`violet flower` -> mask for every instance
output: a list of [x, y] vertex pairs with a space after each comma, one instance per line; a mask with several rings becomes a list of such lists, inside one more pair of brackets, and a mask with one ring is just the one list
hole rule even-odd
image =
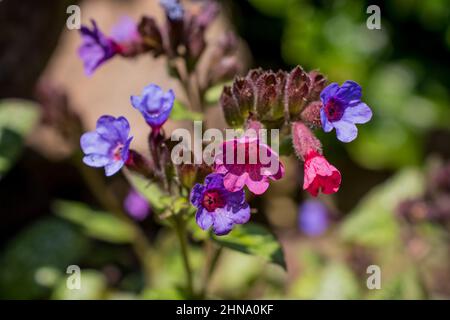
[[174, 92], [170, 90], [165, 93], [158, 85], [150, 84], [144, 88], [141, 96], [131, 96], [131, 102], [134, 108], [138, 109], [141, 113], [146, 121], [156, 133], [166, 121], [171, 113], [175, 98]]
[[324, 132], [330, 132], [334, 127], [336, 130], [337, 138], [343, 142], [350, 142], [357, 137], [357, 128], [355, 124], [362, 124], [368, 122], [372, 116], [372, 111], [365, 103], [361, 102], [362, 90], [359, 84], [353, 81], [345, 81], [341, 87], [336, 82], [329, 85], [322, 91], [320, 95], [323, 105], [321, 109], [321, 121]]
[[133, 189], [128, 193], [128, 194], [124, 202], [124, 207], [126, 211], [130, 216], [139, 221], [143, 220], [149, 215], [150, 211], [150, 205], [146, 198], [143, 197], [140, 193]]
[[300, 207], [299, 212], [299, 216], [298, 225], [300, 230], [304, 233], [309, 236], [319, 236], [323, 234], [328, 228], [329, 224], [328, 210], [326, 206], [321, 202], [316, 200], [306, 200]]
[[212, 227], [213, 231], [216, 235], [223, 235], [227, 234], [231, 231], [235, 224], [245, 224], [250, 218], [250, 208], [245, 199], [245, 193], [242, 189], [236, 192], [230, 192], [224, 186], [223, 175], [212, 173], [205, 178], [204, 184], [197, 184], [192, 188], [190, 199], [192, 204], [198, 208], [196, 215], [196, 221], [200, 228], [206, 230]]
[[160, 5], [163, 7], [166, 14], [170, 20], [175, 21], [179, 21], [183, 19], [184, 13], [184, 9], [180, 2], [177, 0], [160, 0]]
[[93, 167], [105, 167], [106, 176], [110, 176], [116, 173], [121, 169], [128, 159], [129, 155], [129, 147], [133, 137], [129, 137], [130, 127], [127, 119], [123, 117], [115, 118], [113, 116], [105, 115], [98, 119], [95, 131], [84, 133], [80, 140], [81, 147], [85, 155], [83, 162], [87, 165]]
[[83, 62], [85, 71], [88, 76], [93, 74], [96, 69], [106, 61], [110, 59], [119, 52], [119, 47], [113, 39], [106, 36], [101, 32], [94, 20], [91, 20], [93, 26], [92, 30], [85, 26], [82, 26], [80, 30], [83, 42], [78, 51], [79, 55]]

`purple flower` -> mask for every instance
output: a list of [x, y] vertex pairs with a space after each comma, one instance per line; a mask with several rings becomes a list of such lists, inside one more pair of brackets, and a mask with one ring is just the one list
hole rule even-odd
[[171, 90], [165, 93], [160, 87], [154, 84], [150, 84], [143, 89], [142, 96], [131, 96], [131, 102], [134, 108], [138, 109], [141, 113], [145, 119], [148, 124], [156, 131], [165, 123], [169, 116], [171, 112], [174, 103], [175, 97], [174, 92]]
[[164, 9], [166, 13], [166, 14], [170, 20], [177, 21], [182, 20], [184, 15], [184, 9], [183, 7], [178, 0], [160, 0], [160, 4]]
[[362, 124], [368, 122], [372, 116], [372, 111], [365, 103], [361, 102], [362, 89], [361, 89], [360, 85], [353, 81], [345, 81], [341, 87], [336, 82], [329, 85], [321, 92], [320, 97], [324, 106], [320, 109], [322, 127], [325, 132], [329, 132], [334, 128], [336, 129], [337, 137], [341, 142], [349, 142], [355, 139], [357, 135], [357, 128], [354, 124]]
[[150, 212], [150, 207], [149, 203], [146, 198], [145, 198], [139, 193], [136, 190], [132, 189], [127, 196], [124, 202], [124, 209], [128, 212], [130, 216], [139, 221], [143, 220], [147, 217]]
[[113, 116], [105, 115], [98, 119], [95, 131], [84, 133], [80, 140], [81, 147], [85, 155], [83, 162], [89, 166], [94, 167], [105, 167], [106, 176], [111, 176], [121, 169], [128, 159], [129, 155], [129, 146], [133, 137], [128, 137], [130, 131], [130, 127], [127, 119], [123, 117], [115, 118]]
[[112, 39], [106, 36], [99, 30], [95, 21], [91, 20], [93, 26], [92, 30], [85, 26], [82, 26], [80, 30], [83, 42], [78, 51], [80, 57], [83, 61], [85, 71], [87, 75], [92, 75], [97, 68], [106, 61], [110, 59], [119, 52], [119, 48], [116, 42]]
[[299, 229], [309, 236], [319, 236], [323, 234], [327, 229], [329, 225], [328, 214], [328, 210], [325, 205], [321, 202], [316, 200], [306, 200], [301, 206], [299, 212]]
[[196, 222], [203, 230], [207, 230], [212, 226], [213, 230], [216, 235], [224, 235], [229, 233], [235, 224], [245, 224], [250, 218], [250, 207], [245, 201], [245, 193], [242, 189], [236, 192], [231, 192], [225, 189], [223, 182], [223, 175], [212, 173], [206, 177], [203, 185], [197, 184], [192, 188], [190, 199], [192, 204], [198, 208], [196, 215]]

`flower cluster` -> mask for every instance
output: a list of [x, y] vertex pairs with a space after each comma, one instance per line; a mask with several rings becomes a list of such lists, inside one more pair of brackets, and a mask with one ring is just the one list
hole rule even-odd
[[226, 120], [230, 126], [237, 127], [244, 125], [250, 121], [258, 121], [267, 128], [288, 128], [296, 154], [304, 163], [304, 181], [303, 188], [313, 196], [317, 196], [320, 190], [326, 194], [336, 193], [339, 188], [341, 181], [341, 174], [334, 166], [330, 164], [322, 154], [322, 147], [320, 142], [314, 135], [311, 129], [322, 127], [325, 132], [329, 132], [335, 127], [338, 140], [348, 143], [357, 137], [357, 129], [355, 125], [368, 122], [372, 116], [371, 109], [361, 101], [362, 91], [360, 86], [354, 81], [347, 81], [341, 86], [335, 83], [326, 86], [326, 78], [316, 71], [305, 72], [299, 65], [289, 72], [281, 71], [276, 72], [257, 69], [252, 70], [244, 77], [237, 77], [231, 86], [225, 87], [221, 96], [220, 101]]
[[[91, 76], [97, 68], [118, 54], [123, 57], [133, 57], [145, 53], [149, 53], [156, 57], [162, 55], [166, 56], [170, 62], [180, 58], [186, 61], [187, 73], [192, 72], [207, 46], [205, 35], [206, 29], [217, 16], [219, 7], [214, 1], [208, 1], [199, 8], [194, 14], [185, 10], [178, 0], [161, 0], [160, 4], [165, 13], [166, 19], [164, 26], [158, 26], [154, 17], [144, 16], [137, 22], [125, 17], [114, 26], [110, 36], [105, 35], [98, 27], [96, 22], [92, 19], [92, 28], [83, 25], [80, 30], [82, 43], [79, 49], [79, 56], [83, 61], [86, 74]], [[229, 35], [224, 35], [213, 47], [214, 54], [212, 54], [207, 72], [208, 76], [207, 82], [203, 86], [208, 86], [230, 78], [239, 70], [240, 65], [234, 56], [238, 42], [231, 40]], [[176, 63], [169, 62], [169, 67], [174, 74], [181, 72], [172, 66]]]

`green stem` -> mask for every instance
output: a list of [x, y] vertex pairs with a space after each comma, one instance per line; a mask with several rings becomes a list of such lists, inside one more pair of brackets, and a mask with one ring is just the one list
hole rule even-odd
[[193, 284], [192, 275], [192, 271], [191, 266], [189, 260], [189, 256], [187, 242], [187, 235], [185, 223], [181, 215], [176, 215], [174, 218], [175, 225], [175, 229], [178, 237], [182, 254], [184, 269], [185, 269], [186, 283], [187, 288], [189, 296], [192, 297], [194, 296]]
[[74, 158], [74, 162], [90, 190], [102, 207], [119, 218], [133, 229], [135, 237], [132, 243], [132, 247], [144, 270], [145, 282], [146, 286], [150, 286], [151, 282], [151, 260], [149, 256], [151, 252], [151, 248], [145, 235], [139, 227], [128, 216], [122, 209], [115, 196], [110, 190], [104, 182], [102, 177], [99, 173], [83, 164], [81, 158], [81, 154], [77, 154]]
[[223, 251], [223, 247], [222, 246], [218, 247], [214, 247], [211, 241], [212, 240], [207, 240], [206, 245], [207, 243], [208, 251], [213, 254], [210, 254], [208, 269], [207, 267], [203, 280], [203, 284], [202, 288], [201, 297], [205, 298], [210, 282], [211, 278], [215, 270], [222, 252]]

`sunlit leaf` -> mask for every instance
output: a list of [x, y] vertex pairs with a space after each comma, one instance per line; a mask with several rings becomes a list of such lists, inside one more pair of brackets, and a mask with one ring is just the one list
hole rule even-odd
[[391, 244], [398, 239], [398, 226], [395, 217], [395, 209], [401, 200], [421, 194], [423, 187], [423, 176], [417, 169], [404, 169], [383, 184], [379, 185], [369, 192], [360, 202], [341, 225], [340, 234], [343, 239], [360, 244], [380, 247]]
[[188, 108], [178, 100], [175, 100], [174, 105], [172, 111], [170, 115], [170, 119], [175, 120], [190, 120], [194, 121], [197, 120], [201, 120], [203, 119], [203, 115], [201, 113], [188, 110]]
[[39, 109], [37, 105], [29, 101], [14, 99], [10, 99], [0, 101], [0, 178], [7, 172], [18, 158], [22, 150], [25, 139], [38, 122], [39, 116]]
[[58, 201], [55, 205], [55, 212], [60, 216], [82, 227], [85, 233], [91, 237], [101, 240], [114, 243], [124, 243], [131, 242], [134, 238], [134, 228], [126, 221], [120, 219], [107, 212], [97, 211], [90, 208], [86, 205], [82, 203], [67, 201]]
[[219, 244], [227, 248], [244, 253], [261, 257], [270, 262], [277, 264], [286, 269], [286, 265], [283, 252], [280, 244], [273, 234], [269, 232], [266, 228], [260, 225], [252, 223], [246, 223], [248, 224], [236, 226], [231, 233], [225, 236], [214, 236], [214, 240]]

